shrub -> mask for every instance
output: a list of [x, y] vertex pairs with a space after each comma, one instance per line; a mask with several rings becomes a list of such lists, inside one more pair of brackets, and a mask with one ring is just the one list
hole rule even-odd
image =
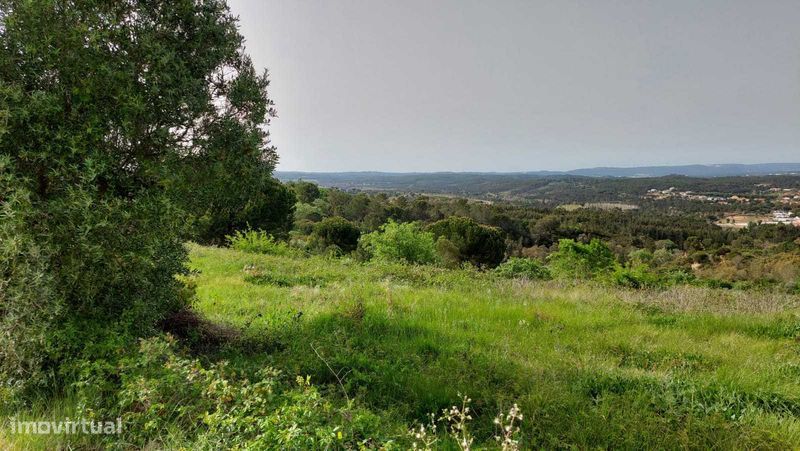
[[46, 385], [52, 375], [46, 373], [42, 367], [46, 354], [40, 350], [42, 337], [46, 336], [51, 318], [63, 308], [63, 300], [58, 297], [48, 266], [50, 249], [38, 242], [27, 226], [34, 212], [30, 200], [30, 194], [23, 188], [17, 185], [6, 169], [9, 162], [6, 158], [0, 157], [0, 235], [0, 312], [0, 330], [7, 333], [16, 329], [25, 330], [25, 334], [0, 333], [0, 378], [3, 382], [0, 388], [0, 404], [11, 402], [19, 390], [32, 385]]
[[652, 265], [657, 267], [666, 265], [670, 263], [674, 260], [674, 256], [672, 251], [666, 249], [660, 248], [653, 252], [653, 257], [651, 263]]
[[460, 266], [461, 262], [459, 248], [449, 240], [443, 236], [440, 236], [435, 243], [437, 255], [444, 266], [448, 268], [456, 268]]
[[458, 248], [460, 261], [467, 261], [475, 265], [495, 267], [504, 259], [506, 247], [504, 233], [498, 228], [481, 225], [469, 218], [454, 216], [432, 224], [427, 228], [437, 238], [444, 237]]
[[550, 279], [551, 275], [549, 269], [539, 261], [533, 259], [513, 257], [496, 268], [495, 271], [498, 275], [508, 278], [522, 278], [531, 280]]
[[654, 254], [646, 249], [637, 249], [630, 252], [627, 257], [629, 262], [634, 266], [643, 265], [651, 265], [654, 260]]
[[694, 283], [697, 277], [692, 273], [685, 270], [680, 269], [668, 272], [664, 277], [665, 283], [672, 285], [681, 285]]
[[436, 262], [437, 254], [433, 234], [429, 232], [423, 232], [418, 223], [398, 223], [390, 220], [381, 227], [379, 231], [364, 235], [360, 239], [359, 246], [364, 248], [368, 254], [379, 260], [392, 261], [415, 264], [428, 264]]
[[650, 271], [646, 265], [641, 264], [628, 267], [624, 267], [618, 266], [610, 276], [612, 283], [619, 286], [636, 289], [651, 288], [662, 286], [662, 282], [658, 276]]
[[233, 249], [245, 252], [275, 255], [287, 255], [291, 253], [291, 248], [285, 243], [277, 241], [269, 234], [262, 230], [255, 230], [249, 229], [243, 232], [238, 230], [232, 235], [228, 235], [226, 238]]
[[325, 219], [315, 225], [312, 237], [314, 241], [314, 246], [321, 250], [325, 250], [331, 248], [338, 248], [339, 252], [348, 253], [356, 249], [361, 232], [357, 226], [351, 222], [341, 217], [334, 216]]
[[550, 263], [555, 273], [561, 277], [590, 278], [610, 273], [615, 270], [617, 265], [612, 252], [604, 243], [597, 239], [592, 239], [587, 245], [570, 239], [560, 239], [558, 250], [549, 257]]

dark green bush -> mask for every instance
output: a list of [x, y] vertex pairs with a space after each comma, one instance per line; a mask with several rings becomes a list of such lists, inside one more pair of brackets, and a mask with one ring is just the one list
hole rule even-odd
[[292, 228], [295, 199], [293, 192], [270, 175], [272, 168], [255, 162], [250, 169], [242, 168], [249, 163], [243, 162], [238, 165], [217, 166], [207, 169], [201, 169], [202, 165], [194, 165], [176, 186], [184, 189], [176, 188], [173, 193], [177, 203], [191, 215], [192, 223], [191, 238], [201, 243], [210, 244], [224, 244], [226, 237], [236, 231], [251, 228], [263, 230], [276, 237], [285, 238]]
[[656, 288], [662, 286], [663, 282], [658, 275], [650, 271], [648, 267], [644, 265], [635, 265], [628, 267], [618, 266], [610, 276], [610, 279], [613, 284], [624, 287], [637, 289], [652, 288]]
[[459, 261], [468, 261], [477, 266], [487, 266], [494, 267], [501, 263], [504, 259], [506, 248], [504, 232], [498, 228], [481, 225], [469, 218], [454, 216], [431, 224], [428, 229], [436, 238], [444, 237], [459, 249]]
[[314, 242], [314, 246], [321, 250], [325, 250], [334, 246], [338, 248], [341, 252], [348, 253], [356, 249], [361, 232], [357, 226], [351, 222], [341, 217], [333, 216], [325, 219], [315, 225], [312, 237]]
[[445, 267], [452, 268], [458, 267], [461, 263], [460, 251], [458, 247], [446, 238], [444, 236], [440, 236], [436, 241], [435, 245], [436, 247], [436, 251], [440, 261]]

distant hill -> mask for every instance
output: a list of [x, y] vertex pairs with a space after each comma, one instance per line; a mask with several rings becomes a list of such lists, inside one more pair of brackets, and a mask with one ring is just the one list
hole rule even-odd
[[371, 185], [380, 185], [384, 183], [392, 185], [399, 181], [406, 183], [416, 180], [445, 179], [457, 179], [461, 182], [472, 177], [489, 178], [499, 177], [517, 179], [536, 177], [571, 176], [596, 177], [622, 177], [627, 178], [660, 177], [674, 175], [705, 178], [718, 177], [794, 174], [800, 174], [800, 163], [766, 163], [762, 164], [727, 164], [625, 167], [603, 167], [587, 168], [564, 171], [537, 171], [502, 173], [494, 172], [459, 172], [403, 173], [368, 171], [362, 172], [320, 172], [276, 171], [276, 177], [283, 181], [303, 179], [333, 186], [366, 184]]
[[623, 168], [617, 167], [603, 167], [580, 169], [565, 172], [565, 174], [595, 177], [658, 177], [670, 175], [680, 175], [692, 177], [715, 177], [761, 175], [782, 174], [800, 174], [800, 163], [767, 163], [765, 164], [732, 164], [661, 166], [654, 166]]
[[698, 165], [622, 168], [596, 168], [559, 172], [547, 171], [507, 173], [450, 172], [422, 173], [350, 172], [328, 173], [298, 172], [276, 172], [276, 177], [282, 181], [303, 180], [314, 182], [322, 186], [349, 190], [452, 195], [467, 197], [535, 200], [552, 204], [599, 202], [622, 202], [635, 203], [651, 189], [663, 190], [673, 187], [679, 190], [712, 193], [745, 194], [751, 192], [756, 184], [789, 188], [800, 188], [800, 163], [795, 164], [721, 165]]

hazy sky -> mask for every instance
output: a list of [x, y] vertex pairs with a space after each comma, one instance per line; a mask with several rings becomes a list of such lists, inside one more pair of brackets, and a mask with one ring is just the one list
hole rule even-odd
[[231, 0], [231, 8], [240, 18], [248, 50], [257, 66], [271, 70], [271, 95], [280, 113], [270, 129], [281, 159], [279, 170], [339, 171], [350, 170], [414, 171], [520, 171], [605, 166], [710, 163], [800, 162], [800, 0], [585, 1], [351, 0]]

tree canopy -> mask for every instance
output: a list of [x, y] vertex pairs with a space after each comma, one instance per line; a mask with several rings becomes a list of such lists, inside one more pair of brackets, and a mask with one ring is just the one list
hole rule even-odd
[[[0, 227], [0, 367], [9, 385], [19, 386], [35, 380], [45, 384], [72, 370], [61, 364], [77, 355], [97, 357], [127, 343], [126, 338], [149, 333], [171, 313], [187, 304], [175, 275], [184, 271], [183, 239], [198, 233], [223, 234], [252, 217], [247, 210], [263, 212], [270, 203], [278, 203], [272, 223], [287, 225], [294, 198], [280, 192], [270, 175], [278, 158], [265, 129], [276, 112], [267, 95], [267, 72], [258, 73], [244, 50], [236, 19], [222, 0], [128, 1], [90, 0], [77, 2], [0, 0], [0, 199], [3, 213]], [[254, 206], [257, 194], [270, 199]], [[206, 231], [191, 228], [195, 224], [207, 224]]]

